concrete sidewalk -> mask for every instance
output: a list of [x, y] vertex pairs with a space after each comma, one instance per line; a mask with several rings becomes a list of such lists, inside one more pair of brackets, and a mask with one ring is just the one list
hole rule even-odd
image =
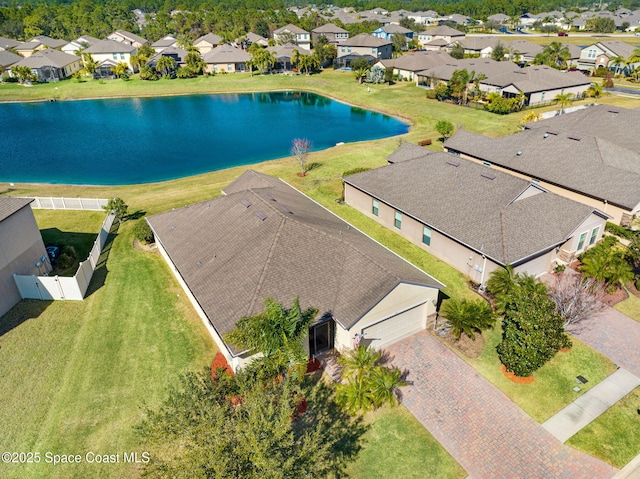
[[620, 368], [541, 425], [563, 443], [598, 417], [630, 392], [640, 385], [640, 378], [625, 369]]

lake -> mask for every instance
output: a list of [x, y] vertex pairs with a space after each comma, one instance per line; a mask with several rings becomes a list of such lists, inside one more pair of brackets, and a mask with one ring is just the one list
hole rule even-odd
[[294, 138], [308, 138], [316, 151], [332, 147], [338, 143], [377, 139], [407, 133], [408, 125], [392, 117], [351, 106], [308, 92], [273, 92], [269, 93], [197, 95], [154, 98], [136, 98], [0, 104], [0, 181], [108, 185], [138, 184], [174, 179], [241, 165], [247, 165], [290, 155], [291, 143]]

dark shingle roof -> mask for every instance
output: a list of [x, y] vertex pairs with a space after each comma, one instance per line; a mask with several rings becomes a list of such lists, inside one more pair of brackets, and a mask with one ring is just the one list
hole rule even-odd
[[10, 197], [0, 196], [0, 222], [4, 221], [7, 218], [28, 205], [34, 200], [30, 198], [26, 198]]
[[[607, 140], [585, 134], [555, 129], [533, 129], [496, 139], [492, 139], [465, 131], [460, 130], [444, 144], [446, 149], [460, 152], [563, 187], [631, 210], [640, 204], [640, 154], [617, 145]], [[638, 129], [638, 124], [627, 127]]]
[[397, 69], [416, 72], [424, 70], [453, 61], [455, 61], [447, 52], [441, 51], [422, 51], [406, 55], [404, 55], [396, 59], [393, 66]]
[[424, 224], [491, 258], [501, 264], [516, 264], [535, 254], [561, 244], [570, 237], [574, 229], [592, 213], [595, 209], [546, 191], [522, 179], [447, 153], [440, 152], [361, 173], [344, 178], [345, 183], [349, 184], [417, 219]]
[[365, 33], [361, 33], [341, 43], [341, 46], [364, 47], [379, 47], [391, 44], [391, 41], [376, 37]]
[[83, 53], [95, 54], [108, 53], [130, 53], [136, 50], [136, 47], [132, 45], [117, 41], [108, 39], [104, 39], [92, 45], [83, 51]]
[[579, 72], [565, 72], [546, 66], [539, 65], [522, 68], [514, 66], [513, 70], [499, 75], [493, 75], [480, 82], [483, 84], [502, 87], [503, 88], [509, 85], [513, 85], [520, 91], [526, 93], [530, 93], [549, 90], [554, 90], [579, 86], [590, 85], [591, 81], [588, 77]]
[[248, 61], [251, 59], [251, 55], [243, 50], [226, 44], [224, 45], [219, 45], [204, 55], [203, 60], [207, 63], [215, 64], [220, 63], [243, 63]]
[[450, 36], [454, 37], [459, 36], [465, 36], [465, 33], [448, 26], [444, 25], [421, 32], [420, 34], [423, 34], [435, 36]]
[[6, 67], [22, 60], [24, 58], [21, 56], [8, 51], [0, 50], [0, 67]]
[[62, 52], [57, 50], [47, 49], [46, 50], [36, 51], [30, 56], [16, 63], [16, 65], [25, 66], [32, 68], [41, 68], [47, 66], [53, 66], [58, 68], [62, 68], [77, 61], [81, 61], [80, 57]]
[[316, 28], [311, 31], [314, 33], [348, 33], [348, 31], [334, 24], [330, 23], [329, 23]]
[[150, 217], [148, 222], [189, 288], [219, 334], [230, 332], [241, 317], [262, 311], [265, 296], [287, 304], [298, 295], [303, 306], [320, 307], [320, 314], [330, 311], [338, 322], [348, 328], [401, 281], [439, 288], [442, 284], [388, 250], [282, 181], [256, 172], [247, 172], [225, 189], [225, 196]]
[[434, 152], [425, 148], [409, 142], [405, 142], [400, 145], [393, 153], [386, 158], [388, 163], [396, 163], [413, 159], [423, 157]]

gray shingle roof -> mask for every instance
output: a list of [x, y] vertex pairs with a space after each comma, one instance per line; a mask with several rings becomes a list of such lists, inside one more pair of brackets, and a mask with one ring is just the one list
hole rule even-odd
[[[602, 104], [576, 111], [569, 114], [559, 115], [552, 118], [526, 124], [526, 129], [562, 129], [575, 132], [579, 134], [585, 134], [604, 139], [630, 150], [640, 153], [640, 108], [629, 109], [610, 106]], [[622, 129], [621, 125], [626, 125]]]
[[289, 32], [295, 34], [301, 34], [310, 33], [305, 30], [292, 24], [289, 24], [285, 26], [277, 29], [273, 32], [276, 36], [285, 32]]
[[[572, 233], [595, 209], [546, 191], [512, 175], [489, 169], [481, 165], [447, 153], [440, 152], [361, 173], [344, 178], [345, 182], [384, 202], [440, 232], [502, 264], [516, 264], [542, 251], [547, 251], [566, 241]], [[537, 194], [517, 199], [526, 190]], [[481, 175], [491, 174], [493, 180]]]
[[18, 62], [24, 58], [21, 56], [8, 51], [0, 50], [0, 67], [6, 67]]
[[428, 69], [436, 66], [445, 64], [449, 62], [455, 61], [446, 51], [421, 51], [412, 54], [404, 55], [396, 59], [393, 66], [397, 69], [415, 72]]
[[504, 41], [497, 37], [483, 36], [475, 36], [471, 37], [467, 36], [456, 41], [459, 43], [467, 50], [474, 50], [479, 51], [489, 47], [495, 48], [499, 43], [507, 47], [508, 43]]
[[389, 24], [382, 27], [381, 26], [383, 32], [390, 34], [398, 33], [406, 35], [406, 34], [411, 33], [413, 31], [409, 29], [401, 26], [402, 25], [390, 24]]
[[430, 76], [440, 80], [449, 81], [454, 71], [465, 69], [470, 73], [475, 72], [476, 76], [481, 73], [488, 78], [491, 76], [500, 75], [504, 73], [513, 71], [517, 66], [510, 62], [499, 62], [489, 58], [469, 58], [457, 60], [453, 59], [445, 64], [440, 65], [417, 73], [422, 76]]
[[116, 33], [128, 40], [128, 41], [135, 42], [142, 44], [147, 44], [148, 42], [147, 40], [142, 37], [131, 32], [126, 31], [122, 30], [117, 30], [113, 33]]
[[341, 46], [364, 47], [379, 47], [391, 44], [391, 41], [376, 37], [365, 33], [361, 33], [341, 43]]
[[310, 51], [300, 47], [300, 46], [289, 43], [283, 45], [279, 45], [271, 47], [267, 47], [268, 51], [274, 52], [279, 60], [292, 58], [294, 54], [294, 50], [297, 50], [300, 55], [311, 55]]
[[98, 42], [92, 45], [83, 51], [83, 53], [96, 54], [107, 53], [131, 53], [137, 50], [135, 46], [113, 40], [106, 39]]
[[4, 196], [0, 196], [0, 222], [4, 221], [7, 218], [26, 206], [30, 204], [34, 200], [31, 198], [23, 198]]
[[454, 37], [461, 36], [465, 36], [465, 33], [448, 26], [444, 25], [421, 32], [420, 34], [425, 34], [435, 36], [449, 36]]
[[20, 44], [22, 42], [15, 40], [11, 39], [2, 37], [0, 37], [0, 48], [1, 48], [5, 49], [14, 48]]
[[16, 65], [25, 66], [32, 68], [40, 68], [48, 66], [53, 66], [58, 68], [62, 68], [77, 61], [81, 61], [80, 57], [62, 52], [57, 50], [47, 49], [46, 50], [36, 51], [30, 56], [16, 63]]
[[[497, 139], [493, 139], [461, 130], [445, 142], [446, 149], [463, 153], [468, 155], [586, 195], [631, 210], [640, 203], [640, 154], [617, 145], [607, 140], [577, 132], [555, 129], [532, 129]], [[638, 130], [640, 123], [627, 127]]]
[[393, 153], [386, 158], [388, 163], [396, 163], [410, 160], [423, 157], [426, 155], [434, 153], [433, 151], [412, 143], [406, 142], [400, 145]]
[[30, 41], [35, 41], [39, 42], [48, 47], [53, 49], [60, 48], [68, 43], [66, 40], [54, 39], [50, 37], [42, 35], [40, 35], [31, 39]]
[[213, 33], [209, 33], [205, 35], [198, 38], [194, 43], [194, 45], [197, 45], [202, 42], [206, 42], [212, 45], [218, 45], [223, 42], [223, 38], [220, 36], [216, 34]]
[[482, 84], [497, 86], [503, 88], [513, 84], [520, 92], [529, 93], [579, 86], [590, 85], [591, 81], [588, 77], [579, 72], [565, 72], [546, 66], [538, 65], [519, 68], [515, 65], [511, 72], [507, 72], [499, 75], [493, 75], [480, 82]]
[[323, 25], [312, 30], [313, 33], [348, 33], [348, 31], [334, 24], [330, 23]]
[[241, 317], [262, 311], [265, 296], [287, 304], [298, 295], [303, 307], [320, 307], [320, 314], [329, 311], [339, 323], [348, 328], [401, 281], [436, 288], [443, 287], [439, 282], [391, 252], [280, 180], [253, 172], [247, 172], [225, 189], [228, 195], [147, 218], [153, 231], [218, 333], [222, 335], [232, 330]]
[[215, 64], [220, 63], [244, 63], [251, 59], [251, 55], [245, 51], [229, 45], [219, 45], [204, 55], [203, 60], [207, 63]]
[[635, 51], [636, 47], [627, 43], [620, 41], [603, 41], [598, 43], [600, 45], [606, 48], [614, 53], [615, 55], [620, 56], [626, 59]]

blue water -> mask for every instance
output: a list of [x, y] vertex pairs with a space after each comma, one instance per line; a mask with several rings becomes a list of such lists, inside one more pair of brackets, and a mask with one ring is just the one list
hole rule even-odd
[[273, 93], [197, 95], [159, 98], [139, 98], [30, 103], [0, 104], [0, 182], [33, 182], [108, 185], [138, 184], [172, 179], [289, 156], [293, 138], [309, 138], [315, 151], [331, 147], [337, 143], [376, 139], [406, 133], [409, 127], [395, 118], [343, 104], [314, 94], [302, 92], [278, 92]]

